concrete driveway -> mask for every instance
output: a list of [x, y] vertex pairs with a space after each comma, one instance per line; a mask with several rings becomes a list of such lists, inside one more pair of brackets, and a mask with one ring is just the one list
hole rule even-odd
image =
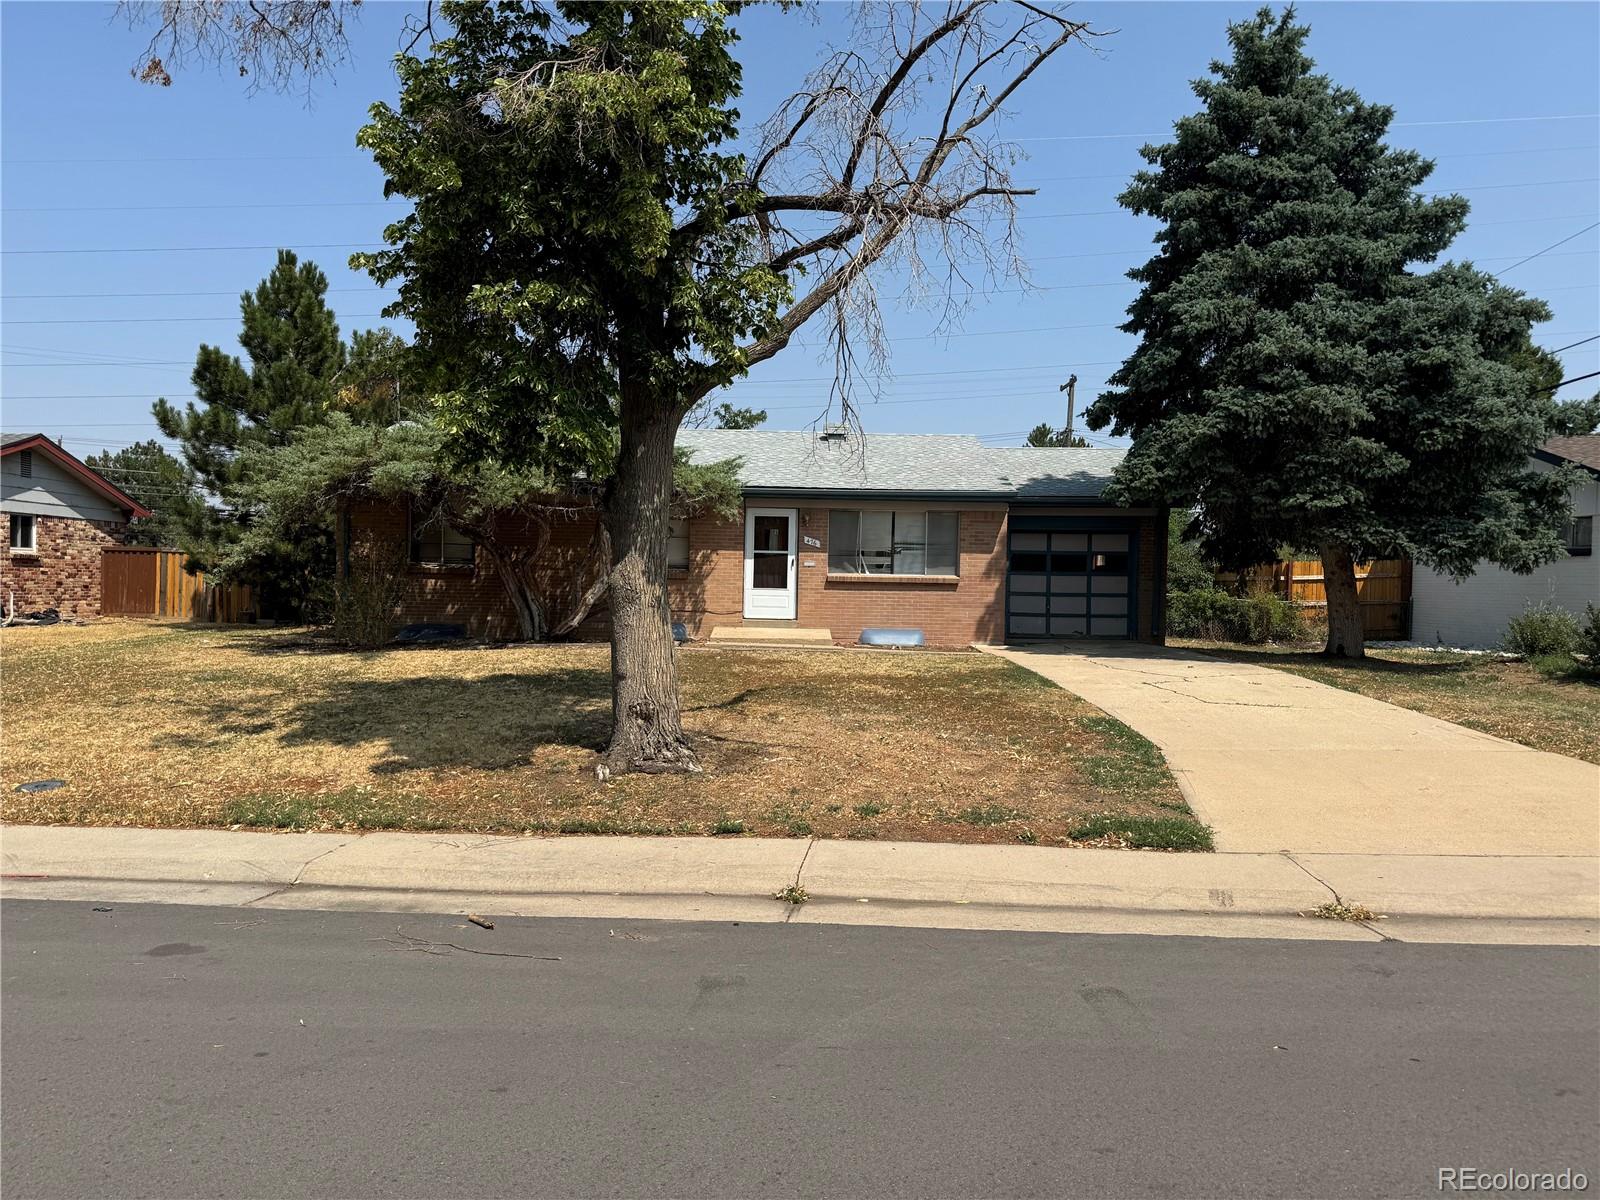
[[1600, 852], [1600, 766], [1531, 749], [1470, 729], [1272, 669], [1223, 661], [1192, 652], [1139, 645], [1105, 643], [1064, 647], [1009, 647], [990, 650], [1081, 696], [1150, 738], [1161, 748], [1197, 814], [1214, 828], [1218, 850], [1240, 852], [1289, 850], [1356, 854], [1589, 856]]

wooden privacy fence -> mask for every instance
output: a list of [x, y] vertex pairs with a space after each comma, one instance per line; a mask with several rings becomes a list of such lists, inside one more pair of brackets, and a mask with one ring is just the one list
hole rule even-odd
[[183, 571], [184, 553], [155, 547], [120, 546], [105, 548], [102, 553], [101, 576], [101, 611], [103, 615], [151, 616], [193, 621], [241, 623], [254, 617], [252, 588], [246, 584], [207, 585], [202, 576]]
[[[1355, 568], [1357, 591], [1366, 636], [1375, 639], [1409, 639], [1412, 590], [1412, 565], [1409, 558], [1358, 563]], [[1242, 591], [1265, 589], [1297, 605], [1309, 614], [1324, 617], [1327, 601], [1321, 560], [1295, 560], [1267, 564], [1244, 571]], [[1216, 577], [1218, 584], [1231, 590], [1240, 587], [1241, 575], [1233, 573], [1219, 573]]]

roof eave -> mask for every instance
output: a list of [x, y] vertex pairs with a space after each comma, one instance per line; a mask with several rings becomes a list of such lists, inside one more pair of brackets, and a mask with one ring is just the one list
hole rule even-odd
[[39, 434], [0, 446], [0, 458], [24, 450], [40, 449], [45, 451], [57, 462], [67, 468], [130, 514], [130, 519], [149, 517], [154, 513], [44, 435]]
[[1534, 458], [1553, 465], [1570, 465], [1575, 466], [1595, 477], [1600, 478], [1600, 469], [1589, 464], [1545, 449], [1541, 447], [1531, 452]]

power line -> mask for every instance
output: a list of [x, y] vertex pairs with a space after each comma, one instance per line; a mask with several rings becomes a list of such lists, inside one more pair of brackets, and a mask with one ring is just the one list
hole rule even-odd
[[[115, 163], [138, 164], [162, 162], [223, 162], [314, 161], [369, 161], [364, 155], [353, 152], [334, 155], [290, 154], [282, 155], [236, 155], [166, 156], [26, 158], [0, 160], [3, 165], [89, 163]], [[1514, 123], [1531, 123], [1600, 118], [1600, 113], [1579, 113], [1527, 116], [1472, 118], [1447, 120], [1396, 122], [1391, 128]], [[1171, 130], [1156, 133], [1140, 132], [1039, 136], [1008, 139], [1014, 141], [1060, 141], [1129, 139], [1169, 136]]]
[[[62, 248], [34, 249], [0, 249], [0, 254], [33, 255], [68, 254], [155, 253], [217, 252], [277, 250], [284, 247], [280, 243], [263, 245], [163, 247]], [[325, 244], [301, 244], [293, 248], [300, 250], [319, 249], [345, 249], [382, 248], [385, 243], [329, 243]]]
[[[1539, 116], [1457, 119], [1453, 120], [1396, 122], [1390, 128], [1417, 127], [1430, 127], [1503, 123], [1521, 123], [1600, 118], [1600, 114], [1592, 113]], [[1079, 141], [1172, 137], [1171, 129], [1155, 133], [1118, 133], [1038, 136], [1007, 139], [1019, 142]]]
[[[240, 314], [236, 312], [211, 316], [177, 317], [83, 318], [31, 319], [14, 320], [10, 319], [0, 320], [0, 325], [54, 325], [130, 323], [185, 323], [231, 321], [240, 321]], [[383, 318], [383, 313], [345, 313], [335, 312], [336, 316], [348, 320]]]
[[1596, 334], [1582, 339], [1564, 346], [1556, 348], [1547, 352], [1553, 354], [1558, 354], [1568, 350], [1600, 339], [1600, 334]]
[[1495, 273], [1498, 277], [1528, 262], [1538, 258], [1550, 251], [1600, 226], [1600, 222], [1595, 222], [1582, 229], [1530, 255]]
[[1593, 378], [1600, 377], [1600, 370], [1583, 375], [1578, 376], [1565, 380], [1548, 390], [1554, 391], [1573, 383], [1579, 382]]

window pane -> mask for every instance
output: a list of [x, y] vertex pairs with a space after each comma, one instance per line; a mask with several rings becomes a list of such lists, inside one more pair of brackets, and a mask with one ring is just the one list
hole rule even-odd
[[1065, 551], [1057, 550], [1052, 552], [1050, 570], [1054, 573], [1080, 574], [1088, 570], [1088, 553], [1077, 551]]
[[1012, 533], [1011, 538], [1011, 547], [1012, 551], [1021, 550], [1042, 550], [1046, 548], [1047, 542], [1047, 536], [1043, 534], [1029, 533]]
[[687, 569], [689, 562], [689, 547], [688, 520], [669, 520], [668, 535], [667, 562], [669, 569]]
[[1020, 553], [1013, 551], [1010, 560], [1010, 567], [1013, 572], [1044, 572], [1046, 565], [1046, 555], [1042, 553], [1036, 553], [1030, 552]]
[[1010, 620], [1010, 626], [1012, 633], [1020, 635], [1041, 635], [1045, 632], [1046, 624], [1045, 618], [1041, 617], [1013, 616]]
[[1126, 575], [1128, 570], [1128, 554], [1124, 552], [1101, 553], [1098, 549], [1091, 555], [1093, 572], [1097, 575]]
[[892, 540], [893, 536], [893, 513], [886, 511], [864, 511], [859, 514], [859, 559], [863, 572], [884, 574], [891, 573], [893, 564]]
[[1058, 594], [1082, 594], [1088, 590], [1088, 581], [1089, 577], [1085, 574], [1072, 575], [1060, 574], [1053, 574], [1050, 578], [1051, 592]]
[[926, 569], [928, 574], [954, 576], [959, 574], [959, 518], [956, 512], [930, 512], [927, 516], [927, 546]]
[[1585, 516], [1573, 517], [1568, 529], [1567, 545], [1569, 549], [1581, 551], [1592, 550], [1593, 530], [1593, 516]]
[[35, 533], [34, 516], [27, 514], [11, 514], [10, 519], [10, 531], [9, 542], [10, 548], [30, 550], [35, 548]]
[[1041, 614], [1046, 611], [1046, 597], [1042, 595], [1012, 595], [1010, 603], [1012, 613], [1026, 613]]
[[851, 510], [830, 510], [828, 537], [828, 570], [833, 573], [860, 573], [861, 569], [859, 558], [859, 513]]
[[786, 553], [767, 552], [754, 554], [752, 565], [752, 587], [758, 589], [786, 590], [788, 583], [788, 557]]
[[753, 549], [757, 551], [780, 551], [785, 552], [789, 551], [788, 536], [789, 520], [787, 516], [765, 516], [759, 515], [754, 518], [753, 535]]
[[1093, 550], [1097, 552], [1110, 551], [1125, 551], [1129, 548], [1128, 535], [1124, 534], [1095, 534], [1093, 538]]
[[893, 514], [894, 541], [893, 546], [893, 574], [925, 575], [926, 514], [919, 511], [898, 511]]
[[1081, 636], [1087, 633], [1087, 625], [1084, 617], [1073, 617], [1059, 618], [1053, 617], [1050, 622], [1050, 633], [1055, 636]]
[[1088, 534], [1056, 534], [1051, 536], [1051, 548], [1055, 551], [1086, 551], [1088, 547]]
[[1046, 577], [1042, 575], [1022, 574], [1013, 573], [1009, 577], [1010, 588], [1013, 593], [1020, 592], [1028, 592], [1041, 593], [1045, 590], [1046, 582]]
[[474, 545], [471, 538], [441, 521], [439, 525], [441, 550], [440, 561], [447, 564], [455, 565], [472, 564], [474, 557]]
[[1126, 617], [1104, 618], [1096, 617], [1091, 620], [1091, 633], [1095, 636], [1126, 636], [1128, 631]]

